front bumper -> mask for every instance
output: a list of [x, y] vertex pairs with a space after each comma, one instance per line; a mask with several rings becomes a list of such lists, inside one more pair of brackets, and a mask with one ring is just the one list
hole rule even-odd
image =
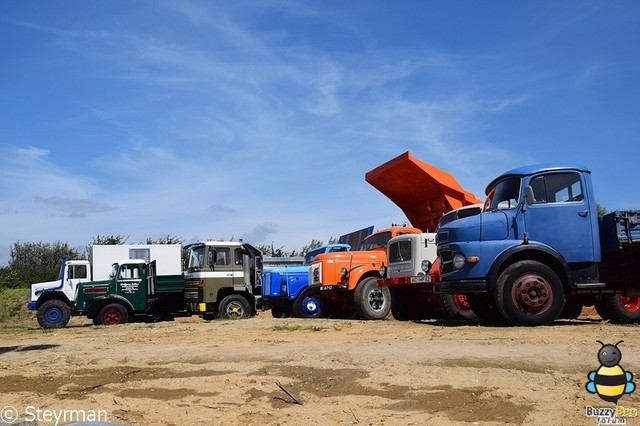
[[27, 303], [27, 309], [31, 311], [37, 310], [37, 302], [35, 301], [31, 301]]
[[330, 285], [325, 285], [309, 286], [305, 293], [308, 294], [318, 294], [336, 292], [344, 292], [348, 291], [348, 286], [344, 284], [332, 284]]
[[431, 275], [420, 275], [416, 276], [394, 277], [376, 280], [376, 287], [395, 287], [400, 286], [411, 285], [430, 286], [434, 280]]
[[487, 293], [487, 280], [461, 280], [459, 281], [445, 281], [438, 284], [436, 291], [437, 293], [450, 294], [482, 293]]

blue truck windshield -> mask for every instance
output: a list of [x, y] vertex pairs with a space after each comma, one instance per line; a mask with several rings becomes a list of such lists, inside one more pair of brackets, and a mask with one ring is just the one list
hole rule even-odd
[[515, 208], [517, 206], [520, 196], [520, 185], [521, 181], [520, 177], [509, 177], [497, 183], [495, 187], [489, 191], [487, 200], [485, 204], [484, 211], [491, 211], [511, 209]]

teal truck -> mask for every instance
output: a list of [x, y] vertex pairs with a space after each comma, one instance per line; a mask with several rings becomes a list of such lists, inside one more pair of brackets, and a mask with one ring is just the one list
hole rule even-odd
[[65, 327], [71, 316], [85, 316], [93, 320], [94, 325], [113, 325], [136, 321], [154, 321], [160, 319], [171, 319], [177, 316], [187, 315], [184, 302], [184, 278], [183, 274], [171, 275], [156, 275], [156, 261], [148, 262], [138, 259], [132, 259], [113, 264], [113, 270], [108, 279], [104, 280], [79, 283], [76, 290], [75, 303], [72, 308], [63, 303], [59, 303], [57, 314], [45, 316], [43, 321], [39, 323], [45, 329]]

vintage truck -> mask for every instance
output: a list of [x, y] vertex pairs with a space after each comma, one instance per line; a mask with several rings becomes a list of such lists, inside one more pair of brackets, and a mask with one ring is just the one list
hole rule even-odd
[[63, 327], [68, 323], [70, 316], [85, 316], [93, 320], [95, 325], [114, 325], [139, 320], [154, 321], [158, 319], [170, 319], [178, 315], [186, 315], [183, 299], [184, 285], [184, 279], [182, 274], [169, 275], [156, 275], [156, 261], [148, 262], [143, 259], [127, 259], [112, 265], [112, 272], [109, 279], [79, 283], [76, 287], [75, 303], [71, 309], [61, 304], [59, 316], [46, 315], [40, 325], [44, 328], [58, 328]]
[[351, 246], [347, 244], [329, 244], [312, 249], [305, 254], [303, 266], [282, 267], [265, 269], [262, 276], [262, 296], [265, 309], [270, 307], [273, 318], [278, 318], [292, 316], [303, 318], [314, 318], [322, 315], [322, 309], [320, 299], [312, 295], [303, 296], [301, 292], [308, 287], [308, 269], [312, 259], [319, 254], [326, 253], [345, 252], [351, 250]]
[[359, 250], [342, 253], [329, 253], [317, 255], [309, 267], [308, 276], [309, 287], [301, 293], [300, 297], [319, 300], [322, 306], [326, 307], [325, 315], [346, 316], [357, 313], [360, 318], [370, 320], [383, 319], [388, 315], [391, 306], [390, 293], [386, 287], [378, 288], [376, 282], [380, 276], [380, 269], [386, 262], [386, 247], [389, 240], [395, 236], [411, 233], [420, 233], [421, 229], [404, 226], [393, 226], [373, 233], [363, 240]]
[[45, 328], [54, 328], [56, 324], [65, 325], [75, 302], [76, 290], [79, 283], [97, 280], [108, 280], [113, 271], [113, 264], [118, 262], [122, 259], [131, 259], [158, 260], [161, 275], [182, 274], [181, 249], [180, 244], [170, 245], [148, 244], [131, 244], [127, 245], [93, 245], [89, 252], [90, 260], [69, 260], [63, 256], [58, 280], [49, 282], [30, 284], [30, 300], [27, 305], [28, 310], [37, 311], [37, 318], [40, 325]]
[[[393, 238], [389, 242], [387, 253], [386, 277], [378, 281], [378, 286], [387, 286], [391, 293], [391, 313], [396, 320], [452, 319], [473, 320], [476, 316], [470, 309], [465, 295], [443, 294], [435, 294], [435, 286], [440, 276], [437, 258], [436, 239], [436, 233], [423, 233], [419, 234], [409, 234]], [[481, 212], [482, 205], [472, 205], [453, 210], [442, 217], [438, 226], [446, 224], [454, 220], [478, 214]]]
[[570, 310], [575, 316], [575, 307], [594, 303], [600, 314], [615, 321], [630, 322], [640, 319], [638, 300], [640, 289], [640, 233], [638, 211], [618, 211], [599, 216], [589, 170], [580, 165], [548, 164], [522, 167], [507, 172], [495, 178], [486, 188], [487, 200], [481, 214], [449, 223], [438, 230], [438, 252], [441, 274], [440, 292], [448, 294], [466, 294], [471, 307], [480, 318], [506, 321], [514, 325], [535, 326], [550, 324]]
[[258, 309], [262, 309], [262, 252], [251, 245], [243, 242], [231, 242], [207, 241], [189, 245], [184, 248], [190, 253], [185, 278], [184, 299], [188, 311], [201, 316], [204, 320], [211, 320], [218, 316], [224, 318], [244, 318], [255, 315]]

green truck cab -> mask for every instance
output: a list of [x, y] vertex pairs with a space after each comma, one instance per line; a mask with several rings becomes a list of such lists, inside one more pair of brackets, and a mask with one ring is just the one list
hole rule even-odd
[[184, 302], [189, 313], [199, 315], [206, 320], [211, 320], [218, 316], [224, 318], [245, 318], [255, 315], [258, 309], [262, 309], [262, 291], [261, 276], [263, 268], [263, 256], [260, 250], [247, 243], [237, 242], [206, 241], [192, 244], [184, 248], [189, 252], [187, 269], [185, 277]]
[[76, 301], [74, 308], [70, 314], [74, 316], [85, 316], [93, 320], [95, 325], [115, 325], [137, 320], [153, 321], [159, 319], [171, 319], [177, 316], [187, 315], [184, 305], [184, 278], [183, 274], [157, 276], [156, 271], [156, 261], [148, 262], [137, 259], [133, 259], [114, 264], [112, 274], [108, 280], [88, 282], [79, 284], [77, 288]]

